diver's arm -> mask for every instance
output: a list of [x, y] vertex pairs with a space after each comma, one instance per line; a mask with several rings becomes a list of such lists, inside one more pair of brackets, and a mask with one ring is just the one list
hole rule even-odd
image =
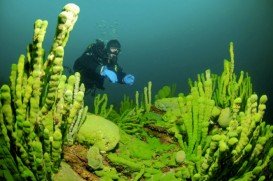
[[99, 75], [101, 75], [101, 73], [103, 69], [104, 65], [101, 63], [95, 60], [95, 58], [91, 56], [89, 56], [90, 61], [89, 59], [88, 63], [89, 64], [85, 66], [87, 66], [87, 70], [91, 72], [93, 72]]
[[117, 71], [116, 72], [118, 80], [118, 83], [123, 84], [124, 84], [123, 79], [126, 75], [125, 71], [124, 73], [123, 70], [117, 63], [116, 67], [117, 65]]

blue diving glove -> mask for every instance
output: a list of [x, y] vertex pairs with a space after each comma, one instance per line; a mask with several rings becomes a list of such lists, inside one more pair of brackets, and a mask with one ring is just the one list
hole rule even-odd
[[123, 82], [128, 85], [133, 85], [134, 83], [135, 77], [133, 76], [134, 75], [128, 74], [123, 78]]
[[110, 70], [105, 66], [104, 66], [101, 72], [101, 75], [106, 77], [111, 81], [109, 82], [116, 83], [118, 81], [116, 73], [114, 71]]

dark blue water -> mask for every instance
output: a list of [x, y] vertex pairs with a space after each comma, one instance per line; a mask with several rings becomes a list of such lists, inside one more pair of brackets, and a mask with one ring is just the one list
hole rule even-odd
[[106, 83], [104, 92], [109, 94], [110, 102], [119, 102], [124, 94], [133, 96], [136, 90], [142, 91], [149, 81], [153, 81], [153, 91], [155, 92], [164, 85], [169, 85], [176, 83], [179, 92], [188, 93], [187, 78], [195, 78], [196, 74], [204, 72], [208, 67], [214, 73], [221, 73], [223, 66], [223, 58], [229, 58], [228, 47], [230, 41], [234, 41], [235, 49], [235, 68], [236, 72], [243, 70], [248, 72], [252, 78], [254, 89], [259, 95], [267, 94], [269, 98], [267, 114], [272, 122], [273, 107], [273, 0], [217, 0], [129, 0], [96, 0], [66, 1], [30, 0], [26, 1], [20, 0], [0, 0], [0, 58], [1, 62], [0, 73], [0, 80], [1, 84], [8, 81], [11, 63], [16, 63], [20, 54], [25, 54], [26, 46], [32, 39], [34, 21], [39, 18], [49, 21], [44, 47], [48, 52], [53, 39], [58, 14], [66, 3], [73, 2], [80, 6], [81, 10], [78, 20], [72, 32], [66, 48], [64, 64], [72, 67], [74, 61], [81, 55], [88, 44], [99, 38], [106, 41], [113, 38], [118, 38], [122, 45], [122, 53], [119, 59], [119, 63], [127, 73], [133, 73], [136, 77], [136, 83], [129, 87], [121, 85]]

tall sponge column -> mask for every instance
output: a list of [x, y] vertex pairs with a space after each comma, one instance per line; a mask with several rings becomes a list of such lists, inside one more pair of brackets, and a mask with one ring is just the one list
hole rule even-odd
[[64, 48], [66, 45], [70, 32], [73, 28], [76, 21], [77, 21], [80, 10], [78, 6], [74, 4], [71, 3], [64, 6], [63, 11], [59, 14], [58, 21], [58, 25], [56, 29], [54, 40], [51, 50], [45, 63], [44, 66], [49, 72], [50, 74], [49, 81], [49, 85], [47, 97], [45, 100], [44, 105], [42, 109], [42, 113], [44, 114], [52, 107], [56, 95], [57, 87], [61, 79], [61, 76], [63, 69]]

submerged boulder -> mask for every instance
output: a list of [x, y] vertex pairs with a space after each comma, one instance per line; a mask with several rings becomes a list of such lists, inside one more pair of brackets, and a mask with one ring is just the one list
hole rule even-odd
[[229, 107], [222, 109], [218, 119], [218, 124], [223, 128], [224, 128], [228, 127], [230, 122], [232, 119], [232, 115], [231, 111]]
[[82, 144], [84, 144], [88, 146], [92, 146], [93, 145], [98, 147], [100, 151], [107, 151], [111, 150], [116, 146], [120, 139], [120, 135], [118, 126], [109, 120], [106, 119], [100, 116], [92, 114], [88, 114], [86, 120], [81, 127], [78, 133], [77, 138], [78, 142]]

